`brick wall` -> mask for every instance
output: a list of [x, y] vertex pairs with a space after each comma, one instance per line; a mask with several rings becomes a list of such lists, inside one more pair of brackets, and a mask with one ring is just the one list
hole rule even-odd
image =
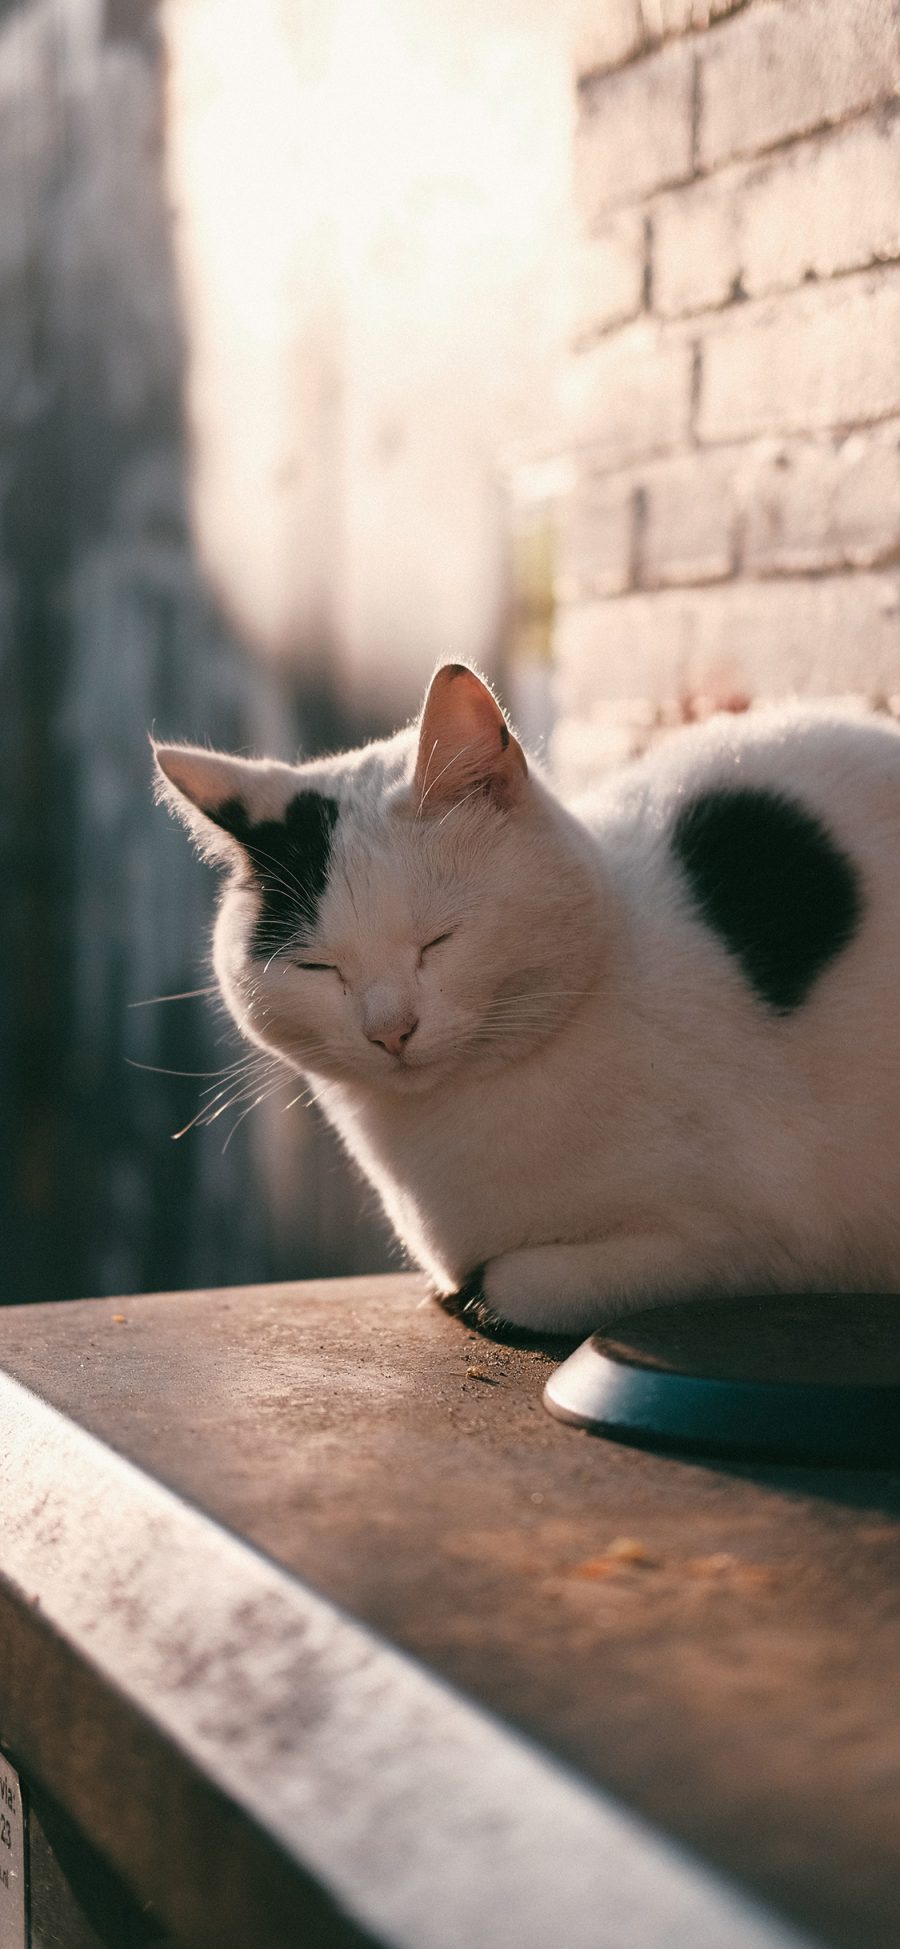
[[566, 441], [575, 466], [563, 505], [556, 636], [560, 712], [555, 754], [561, 773], [575, 779], [641, 741], [652, 721], [694, 714], [713, 702], [787, 691], [900, 694], [900, 23], [892, 0], [583, 0], [576, 40], [575, 187], [579, 222], [574, 339], [566, 386]]

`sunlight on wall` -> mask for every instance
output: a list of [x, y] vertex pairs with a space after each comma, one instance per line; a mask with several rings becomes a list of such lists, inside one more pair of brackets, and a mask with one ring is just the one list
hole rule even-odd
[[552, 443], [556, 367], [565, 329], [570, 97], [565, 10], [529, 0], [324, 0], [297, 9], [283, 0], [255, 0], [250, 26], [245, 0], [166, 0], [164, 19], [169, 59], [168, 154], [187, 342], [196, 529], [207, 570], [243, 630], [269, 654], [336, 659], [341, 681], [357, 696], [381, 694], [404, 707], [438, 655], [490, 656], [502, 598], [503, 527], [498, 478], [508, 453]]
[[304, 7], [301, 32], [295, 11], [274, 0], [256, 0], [251, 15], [244, 0], [167, 0], [163, 15], [168, 54], [168, 169], [187, 342], [188, 408], [193, 460], [193, 511], [200, 551], [214, 585], [247, 638], [269, 653], [291, 652], [300, 641], [315, 643], [327, 628], [328, 584], [334, 535], [327, 472], [334, 466], [338, 308], [321, 157], [325, 143], [327, 20], [316, 6]]

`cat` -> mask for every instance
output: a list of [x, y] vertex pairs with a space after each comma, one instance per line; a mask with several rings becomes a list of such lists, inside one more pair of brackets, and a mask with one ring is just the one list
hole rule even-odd
[[542, 1332], [586, 1334], [637, 1308], [706, 1293], [891, 1289], [900, 1279], [900, 733], [890, 720], [788, 706], [680, 729], [581, 803], [565, 806], [521, 748], [490, 688], [467, 665], [447, 664], [433, 677], [418, 726], [349, 754], [290, 765], [157, 744], [158, 787], [208, 857], [229, 869], [214, 934], [214, 967], [227, 1006], [245, 1036], [309, 1078], [319, 1104], [378, 1193], [399, 1238], [441, 1295], [479, 1320]]

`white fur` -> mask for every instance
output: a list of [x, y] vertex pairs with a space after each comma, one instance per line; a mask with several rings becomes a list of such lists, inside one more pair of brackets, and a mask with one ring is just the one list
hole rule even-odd
[[[566, 810], [533, 770], [505, 809], [479, 793], [429, 809], [410, 788], [416, 743], [410, 732], [342, 759], [265, 772], [265, 812], [310, 784], [341, 798], [332, 872], [306, 959], [333, 963], [340, 973], [305, 972], [284, 954], [265, 965], [247, 952], [259, 898], [248, 886], [226, 888], [215, 935], [215, 967], [229, 1008], [247, 1035], [311, 1078], [319, 1102], [377, 1191], [410, 1256], [449, 1294], [480, 1264], [488, 1307], [527, 1328], [584, 1332], [655, 1299], [715, 1291], [892, 1289], [900, 1277], [900, 734], [887, 722], [791, 710], [714, 721], [678, 734], [578, 807]], [[777, 1016], [754, 996], [737, 962], [700, 919], [668, 848], [673, 812], [688, 790], [733, 780], [788, 790], [819, 817], [860, 873], [866, 910], [858, 935], [818, 978], [805, 1004]], [[416, 1018], [419, 1024], [400, 1058], [369, 1037]]]

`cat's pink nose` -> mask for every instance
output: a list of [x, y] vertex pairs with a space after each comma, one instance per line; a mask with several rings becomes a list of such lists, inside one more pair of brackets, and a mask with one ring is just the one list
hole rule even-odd
[[417, 1026], [417, 1017], [390, 1029], [382, 1029], [378, 1032], [366, 1031], [367, 1039], [383, 1048], [389, 1053], [399, 1057], [410, 1040]]

